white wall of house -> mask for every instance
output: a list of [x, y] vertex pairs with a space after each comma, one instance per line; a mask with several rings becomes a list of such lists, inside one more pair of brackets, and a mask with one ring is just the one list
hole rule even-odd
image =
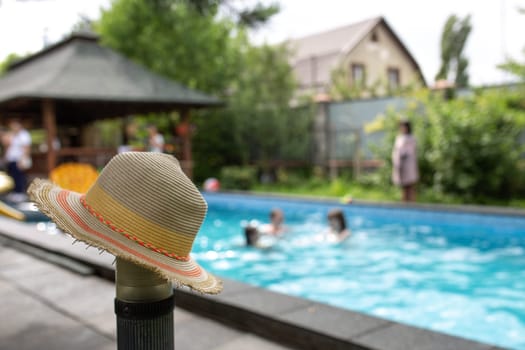
[[365, 72], [366, 86], [371, 87], [378, 84], [378, 95], [385, 95], [388, 91], [388, 74], [389, 70], [397, 70], [399, 78], [399, 86], [405, 86], [413, 84], [422, 85], [416, 66], [412, 62], [410, 58], [390, 33], [383, 25], [379, 25], [374, 30], [367, 34], [364, 38], [344, 59], [342, 64], [348, 66], [349, 78], [349, 83], [353, 85], [352, 76], [352, 65], [363, 65]]

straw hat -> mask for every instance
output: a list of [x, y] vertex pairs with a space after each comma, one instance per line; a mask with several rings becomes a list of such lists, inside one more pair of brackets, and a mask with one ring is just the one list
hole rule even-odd
[[64, 231], [87, 244], [106, 250], [118, 257], [128, 260], [159, 273], [164, 278], [208, 294], [216, 294], [222, 290], [222, 282], [199, 266], [189, 255], [195, 238], [207, 212], [207, 204], [195, 186], [183, 173], [177, 160], [172, 156], [159, 153], [137, 152], [127, 152], [115, 156], [105, 167], [96, 181], [85, 195], [64, 189], [48, 181], [37, 179], [30, 185], [28, 192], [31, 200]]

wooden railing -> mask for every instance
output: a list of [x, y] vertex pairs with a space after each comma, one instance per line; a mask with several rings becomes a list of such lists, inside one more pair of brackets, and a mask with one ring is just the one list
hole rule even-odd
[[[99, 169], [105, 166], [109, 161], [117, 152], [115, 148], [94, 148], [80, 147], [78, 148], [64, 148], [57, 151], [57, 165], [67, 162], [77, 162], [90, 164]], [[29, 172], [29, 174], [47, 177], [47, 163], [46, 161], [47, 153], [37, 152], [36, 153], [32, 153], [33, 165]]]

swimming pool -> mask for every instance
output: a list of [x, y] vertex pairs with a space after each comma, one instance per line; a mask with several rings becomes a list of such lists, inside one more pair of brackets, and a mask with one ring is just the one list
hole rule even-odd
[[[525, 349], [525, 217], [471, 214], [352, 205], [345, 206], [327, 202], [315, 202], [226, 194], [204, 194], [210, 208], [207, 217], [193, 247], [194, 256], [202, 265], [218, 275], [281, 292], [413, 325], [515, 349]], [[268, 221], [268, 213], [272, 207], [279, 207], [284, 211], [289, 232], [270, 249], [266, 250], [245, 247], [241, 223], [249, 220]], [[326, 229], [326, 212], [335, 207], [342, 207], [353, 235], [339, 246], [318, 241], [319, 233]]]

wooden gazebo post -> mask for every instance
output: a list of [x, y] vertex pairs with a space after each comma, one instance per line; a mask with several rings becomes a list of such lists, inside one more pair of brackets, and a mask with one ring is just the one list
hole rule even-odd
[[191, 142], [190, 114], [190, 108], [181, 110], [181, 122], [185, 127], [186, 132], [181, 135], [182, 139], [182, 160], [181, 158], [182, 169], [188, 178], [192, 179], [193, 171], [192, 151]]
[[47, 132], [47, 171], [48, 175], [55, 167], [57, 162], [57, 153], [54, 147], [54, 141], [56, 138], [56, 124], [55, 105], [53, 100], [48, 99], [44, 99], [42, 102], [42, 107], [43, 121], [44, 127]]

